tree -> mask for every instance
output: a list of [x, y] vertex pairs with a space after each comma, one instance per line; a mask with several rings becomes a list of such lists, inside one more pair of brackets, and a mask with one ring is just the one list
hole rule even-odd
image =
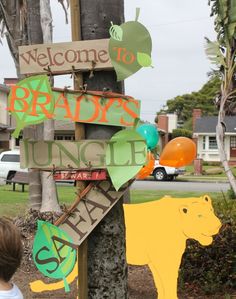
[[[19, 59], [18, 46], [29, 44], [43, 43], [43, 39], [40, 21], [40, 9], [38, 1], [30, 0], [25, 1], [13, 0], [0, 0], [0, 19], [2, 30], [5, 34], [11, 55], [12, 55], [16, 69], [18, 78], [21, 79], [24, 77], [20, 74], [19, 63]], [[29, 190], [30, 196], [30, 207], [34, 209], [40, 209], [41, 203], [41, 184], [39, 171], [31, 171], [29, 176], [30, 182]], [[29, 128], [24, 130], [24, 138], [35, 139], [42, 139], [43, 130], [43, 126], [40, 125], [35, 128]]]
[[216, 135], [219, 151], [220, 159], [225, 171], [234, 193], [236, 193], [236, 181], [228, 163], [224, 145], [225, 127], [224, 121], [225, 115], [235, 111], [236, 97], [236, 80], [235, 82], [236, 66], [235, 60], [236, 56], [236, 42], [235, 38], [236, 30], [236, 0], [226, 1], [228, 0], [209, 0], [209, 5], [211, 5], [211, 15], [216, 16], [215, 21], [215, 29], [217, 33], [217, 41], [213, 42], [208, 39], [207, 40], [206, 52], [211, 61], [218, 67], [218, 71], [221, 77], [221, 84], [219, 96], [217, 97], [216, 101], [219, 108], [218, 119], [216, 130]]
[[[5, 33], [10, 51], [16, 67], [18, 79], [22, 79], [23, 77], [20, 73], [19, 62], [18, 46], [30, 44], [39, 44], [44, 42], [51, 42], [52, 36], [46, 39], [44, 38], [48, 31], [52, 31], [50, 27], [51, 25], [51, 19], [47, 22], [47, 13], [46, 8], [50, 9], [50, 3], [47, 1], [42, 1], [40, 6], [40, 1], [28, 0], [24, 1], [14, 0], [0, 0], [0, 22], [2, 30], [1, 31]], [[48, 178], [48, 174], [42, 174], [43, 188], [41, 183], [40, 172], [36, 170], [29, 170], [29, 184], [30, 204], [30, 208], [38, 210], [41, 208], [42, 211], [59, 211], [60, 209], [57, 199], [55, 184], [52, 177]], [[37, 125], [37, 126], [26, 128], [23, 134], [24, 138], [35, 140], [42, 140], [46, 136], [43, 133], [43, 125]], [[51, 130], [50, 138], [54, 140], [54, 131]], [[41, 25], [43, 25], [46, 24], [46, 25], [43, 31]], [[40, 15], [40, 8], [44, 9]], [[64, 6], [63, 1], [61, 0], [59, 2]], [[45, 129], [45, 133], [50, 130]], [[47, 134], [46, 139], [50, 136]], [[46, 128], [49, 128], [48, 123]], [[42, 202], [42, 197], [43, 199], [43, 205]]]
[[184, 129], [174, 129], [172, 133], [172, 138], [181, 137], [193, 138], [192, 137], [192, 131]]
[[218, 76], [212, 76], [209, 81], [205, 84], [203, 86], [198, 92], [193, 92], [190, 94], [186, 94], [178, 96], [173, 99], [168, 100], [166, 105], [166, 109], [162, 109], [158, 114], [165, 113], [176, 113], [178, 116], [178, 120], [183, 122], [187, 122], [192, 116], [192, 112], [194, 108], [200, 108], [205, 115], [217, 115], [217, 109], [214, 101], [215, 101], [216, 96], [219, 92], [220, 80]]
[[[116, 205], [96, 228], [88, 238], [88, 276], [89, 298], [93, 299], [104, 298], [127, 298], [127, 267], [125, 255], [125, 231], [123, 209], [121, 200]], [[109, 29], [111, 20], [115, 24], [121, 24], [124, 20], [124, 5], [123, 0], [116, 0], [110, 1], [102, 0], [98, 1], [90, 0], [80, 0], [81, 10], [81, 20], [82, 38], [85, 40], [91, 40], [109, 37]], [[89, 73], [84, 75], [84, 83], [88, 84], [88, 90], [101, 90], [107, 88], [115, 92], [123, 92], [123, 84], [116, 81], [116, 76], [114, 72], [102, 71], [100, 72], [95, 72], [94, 77], [91, 78]], [[86, 139], [108, 139], [117, 131], [117, 127], [93, 125], [86, 125]]]
[[[42, 188], [42, 202], [40, 212], [51, 211], [61, 211], [58, 201], [57, 191], [55, 182], [52, 176], [45, 172], [41, 172]], [[52, 16], [50, 4], [50, 0], [40, 0], [40, 14], [41, 26], [43, 34], [43, 43], [52, 43], [53, 30], [52, 27]], [[44, 121], [44, 125], [43, 140], [54, 140], [54, 119]], [[53, 79], [51, 79], [51, 84], [53, 84]]]

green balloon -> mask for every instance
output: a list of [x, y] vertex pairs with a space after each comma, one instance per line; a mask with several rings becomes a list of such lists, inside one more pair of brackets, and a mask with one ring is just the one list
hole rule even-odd
[[48, 277], [58, 279], [64, 279], [65, 289], [66, 292], [70, 291], [66, 278], [73, 269], [76, 261], [76, 246], [72, 244], [72, 239], [62, 230], [55, 226], [50, 223], [43, 221], [38, 221], [38, 229], [34, 240], [33, 249], [33, 259], [36, 266], [41, 273]]

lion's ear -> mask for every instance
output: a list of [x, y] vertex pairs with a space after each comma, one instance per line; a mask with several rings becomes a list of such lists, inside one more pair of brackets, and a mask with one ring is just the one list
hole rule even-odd
[[207, 195], [205, 195], [202, 197], [205, 202], [209, 202], [210, 203], [211, 202], [211, 198]]
[[188, 207], [186, 206], [181, 206], [180, 209], [179, 209], [181, 214], [187, 214], [188, 212]]

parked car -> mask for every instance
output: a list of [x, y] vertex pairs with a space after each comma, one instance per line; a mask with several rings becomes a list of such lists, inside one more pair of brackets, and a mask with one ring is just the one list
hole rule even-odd
[[179, 174], [183, 174], [185, 171], [185, 169], [183, 168], [178, 168], [166, 166], [160, 164], [158, 158], [155, 162], [154, 169], [152, 175], [156, 181], [171, 181], [176, 178]]
[[23, 171], [27, 172], [29, 170], [27, 169], [21, 169], [20, 166], [20, 151], [18, 150], [13, 150], [9, 151], [3, 151], [0, 155], [0, 177], [1, 179], [10, 180], [12, 179], [17, 171]]

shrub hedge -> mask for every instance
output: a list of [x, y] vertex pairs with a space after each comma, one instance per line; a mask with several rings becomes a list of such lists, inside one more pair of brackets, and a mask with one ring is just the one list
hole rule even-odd
[[195, 241], [191, 240], [188, 241], [186, 250], [182, 260], [179, 278], [180, 287], [184, 288], [188, 285], [194, 285], [194, 288], [197, 289], [198, 294], [211, 295], [218, 293], [231, 293], [236, 291], [236, 200], [227, 200], [224, 198], [214, 202], [214, 206], [215, 212], [220, 219], [223, 225], [219, 234], [214, 239], [214, 241], [211, 246], [204, 247]]

